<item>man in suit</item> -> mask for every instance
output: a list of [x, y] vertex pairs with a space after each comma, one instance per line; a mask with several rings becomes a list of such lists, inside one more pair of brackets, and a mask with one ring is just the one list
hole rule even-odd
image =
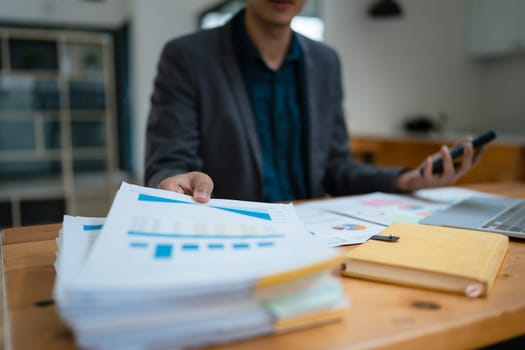
[[445, 166], [442, 175], [433, 175], [431, 156], [423, 162], [423, 175], [416, 169], [376, 167], [359, 163], [349, 155], [347, 130], [343, 110], [343, 97], [339, 58], [334, 50], [292, 31], [290, 25], [292, 18], [301, 11], [305, 0], [247, 0], [246, 7], [224, 26], [181, 37], [167, 43], [161, 56], [155, 81], [147, 130], [146, 165], [146, 185], [193, 195], [197, 201], [207, 202], [213, 192], [215, 197], [268, 201], [284, 201], [333, 195], [343, 195], [376, 191], [401, 192], [452, 184], [478, 162], [484, 149], [474, 151], [470, 142], [466, 141], [463, 159], [459, 167], [455, 169], [447, 146], [443, 146], [440, 151]]

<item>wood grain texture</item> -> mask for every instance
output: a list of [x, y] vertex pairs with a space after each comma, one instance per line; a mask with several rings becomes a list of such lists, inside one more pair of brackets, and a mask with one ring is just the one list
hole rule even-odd
[[[261, 337], [226, 345], [209, 347], [213, 349], [256, 350], [261, 349], [300, 349], [305, 350], [332, 349], [436, 349], [475, 348], [525, 334], [525, 242], [513, 238], [490, 297], [482, 299], [471, 299], [458, 295], [451, 294], [348, 278], [342, 278], [344, 289], [352, 304], [342, 321], [283, 334]], [[6, 285], [12, 349], [76, 349], [73, 336], [59, 317], [53, 304], [48, 304], [52, 297], [56, 244], [54, 239], [61, 225], [31, 227], [5, 230], [3, 247]], [[525, 197], [525, 185], [521, 183], [474, 185], [468, 187], [495, 193], [512, 193], [516, 197]], [[18, 239], [18, 234], [22, 234], [28, 239]], [[345, 246], [343, 252], [354, 248]]]

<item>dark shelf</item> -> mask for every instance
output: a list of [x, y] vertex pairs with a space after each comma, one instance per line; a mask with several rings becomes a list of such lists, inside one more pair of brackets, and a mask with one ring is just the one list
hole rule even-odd
[[10, 55], [11, 69], [30, 70], [58, 70], [57, 46], [56, 41], [46, 40], [9, 39], [9, 51]]
[[11, 204], [12, 203], [4, 201], [0, 202], [0, 229], [5, 228], [11, 227], [13, 226], [12, 217], [12, 211]]
[[73, 81], [69, 83], [69, 95], [70, 101], [69, 101], [71, 109], [102, 109], [106, 107], [105, 95], [105, 91], [103, 83], [91, 82], [83, 82]]
[[104, 147], [106, 143], [105, 140], [105, 124], [101, 121], [73, 121], [71, 124], [72, 145], [74, 148], [81, 147]]
[[65, 200], [64, 198], [53, 198], [49, 199], [27, 200], [20, 202], [21, 220], [21, 225], [32, 225], [52, 223], [60, 222], [63, 220], [63, 216], [66, 211]]

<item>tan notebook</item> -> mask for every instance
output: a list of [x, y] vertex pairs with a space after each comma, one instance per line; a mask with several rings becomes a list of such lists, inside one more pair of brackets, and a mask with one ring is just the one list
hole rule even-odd
[[485, 296], [490, 291], [508, 248], [508, 237], [500, 234], [453, 228], [404, 223], [393, 223], [380, 234], [387, 236], [391, 234], [401, 238], [396, 242], [389, 242], [370, 240], [349, 252], [344, 260], [342, 274], [348, 276], [451, 292], [461, 293], [471, 297]]

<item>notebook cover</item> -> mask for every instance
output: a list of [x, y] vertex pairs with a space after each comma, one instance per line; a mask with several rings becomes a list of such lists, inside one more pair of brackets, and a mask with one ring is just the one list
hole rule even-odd
[[484, 296], [490, 291], [508, 248], [508, 236], [492, 233], [471, 230], [406, 223], [394, 223], [383, 231], [382, 235], [395, 235], [401, 238], [396, 242], [387, 242], [370, 240], [349, 252], [346, 257], [344, 263], [343, 275], [388, 282], [461, 293], [471, 297]]

